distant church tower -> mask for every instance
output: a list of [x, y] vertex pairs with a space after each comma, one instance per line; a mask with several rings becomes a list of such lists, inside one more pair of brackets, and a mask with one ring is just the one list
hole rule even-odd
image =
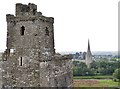
[[90, 48], [90, 44], [88, 39], [88, 48], [86, 54], [85, 62], [88, 68], [90, 68], [90, 64], [93, 62], [92, 58], [92, 54]]

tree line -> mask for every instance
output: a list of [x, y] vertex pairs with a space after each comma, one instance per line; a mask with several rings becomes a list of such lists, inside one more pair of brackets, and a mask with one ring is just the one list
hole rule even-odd
[[73, 75], [76, 76], [88, 76], [103, 75], [113, 75], [113, 74], [115, 71], [116, 70], [120, 68], [120, 64], [119, 66], [120, 62], [120, 60], [113, 59], [112, 61], [104, 60], [97, 61], [93, 61], [93, 64], [92, 62], [90, 68], [87, 68], [87, 65], [83, 62], [77, 61], [73, 61]]

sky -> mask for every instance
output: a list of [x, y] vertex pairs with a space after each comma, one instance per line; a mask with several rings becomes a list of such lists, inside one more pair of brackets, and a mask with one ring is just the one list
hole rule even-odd
[[120, 0], [3, 0], [2, 2], [1, 0], [0, 6], [1, 10], [0, 11], [0, 28], [0, 50], [2, 50], [6, 49], [6, 35], [7, 31], [6, 14], [15, 14], [15, 4], [17, 3], [21, 3], [25, 4], [32, 3], [36, 4], [37, 6], [38, 11], [42, 12], [42, 14], [48, 17], [54, 17], [54, 32], [55, 46], [56, 52], [76, 51], [78, 52], [83, 51], [87, 51], [88, 40], [89, 38], [91, 49], [91, 51], [117, 51], [118, 49], [118, 1]]

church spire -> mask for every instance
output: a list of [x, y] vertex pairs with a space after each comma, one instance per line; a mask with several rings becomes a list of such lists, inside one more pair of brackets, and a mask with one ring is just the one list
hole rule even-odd
[[92, 54], [90, 48], [90, 43], [88, 38], [88, 46], [87, 50], [86, 57], [85, 61], [88, 68], [90, 68], [90, 64], [93, 62], [92, 58]]
[[91, 53], [90, 46], [90, 42], [88, 38], [88, 44], [87, 53], [88, 51], [90, 55]]
[[88, 49], [90, 52], [90, 47], [89, 38], [88, 41]]

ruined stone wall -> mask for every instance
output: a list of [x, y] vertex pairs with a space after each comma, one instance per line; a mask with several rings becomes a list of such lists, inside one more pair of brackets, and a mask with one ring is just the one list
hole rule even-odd
[[62, 87], [60, 86], [65, 87], [73, 87], [72, 82], [73, 84], [72, 77], [73, 79], [72, 65], [72, 59], [71, 61], [72, 57], [71, 55], [62, 55], [64, 56], [61, 55], [57, 56], [59, 55], [55, 55], [55, 61], [54, 62], [55, 66], [53, 67], [55, 74], [54, 76], [57, 83], [57, 87]]
[[30, 59], [26, 57], [25, 60], [24, 62], [23, 60], [23, 65], [21, 66], [20, 67], [19, 62], [15, 57], [14, 53], [9, 56], [9, 59], [5, 60], [4, 59], [4, 64], [2, 65], [3, 71], [2, 70], [3, 77], [2, 81], [5, 87], [37, 87], [72, 87], [72, 76], [73, 78], [72, 69], [72, 61], [70, 59], [72, 58], [68, 55], [66, 56], [56, 55], [52, 58], [55, 60], [40, 61], [42, 62], [40, 62], [34, 59]]
[[3, 55], [2, 62], [3, 60], [2, 67], [2, 86], [7, 87], [71, 87], [72, 85], [72, 57], [69, 55], [64, 56], [60, 55], [55, 55], [54, 42], [54, 31], [53, 27], [54, 19], [51, 17], [47, 17], [43, 16], [41, 12], [37, 12], [37, 6], [34, 4], [29, 3], [28, 5], [24, 5], [20, 3], [16, 4], [16, 16], [8, 14], [6, 15], [7, 25], [7, 48]]
[[37, 60], [29, 59], [27, 56], [22, 59], [24, 59], [22, 65], [19, 64], [19, 61], [16, 57], [14, 53], [13, 54], [9, 54], [11, 55], [6, 59], [8, 60], [4, 60], [4, 62], [3, 66], [2, 66], [4, 70], [3, 69], [2, 75], [3, 73], [3, 83], [5, 87], [11, 87], [9, 86], [16, 87], [22, 87], [20, 86], [27, 87], [32, 87], [32, 86], [34, 87], [39, 85], [39, 62], [35, 61]]
[[3, 64], [2, 59], [2, 51], [0, 54], [0, 89], [2, 88], [2, 62]]

